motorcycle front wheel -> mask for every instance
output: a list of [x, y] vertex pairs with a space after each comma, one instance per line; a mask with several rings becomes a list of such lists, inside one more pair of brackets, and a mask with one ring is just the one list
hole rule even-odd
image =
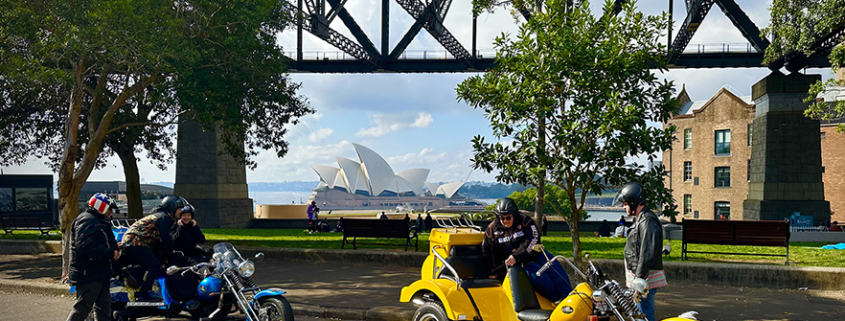
[[288, 301], [283, 297], [275, 297], [271, 298], [267, 298], [261, 301], [259, 313], [259, 321], [294, 321], [293, 311]]

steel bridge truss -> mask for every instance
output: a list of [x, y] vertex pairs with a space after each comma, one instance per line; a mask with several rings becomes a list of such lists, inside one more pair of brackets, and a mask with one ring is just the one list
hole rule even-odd
[[[472, 46], [470, 52], [450, 33], [443, 23], [453, 0], [395, 0], [415, 21], [394, 48], [389, 48], [389, 0], [382, 0], [381, 27], [381, 50], [379, 50], [344, 7], [348, 0], [297, 0], [297, 5], [285, 2], [287, 11], [297, 22], [297, 49], [295, 59], [292, 63], [292, 72], [330, 73], [361, 73], [384, 72], [424, 73], [439, 72], [470, 72], [487, 70], [496, 66], [493, 57], [480, 57], [476, 49], [477, 21], [472, 17]], [[670, 28], [667, 40], [668, 49], [667, 60], [670, 68], [720, 68], [763, 67], [764, 52], [771, 42], [760, 35], [760, 31], [734, 0], [685, 0], [686, 16], [674, 39]], [[724, 13], [749, 43], [740, 47], [727, 45], [706, 47], [700, 45], [695, 48], [688, 48], [690, 41], [714, 4], [718, 5]], [[778, 70], [785, 65], [791, 72], [807, 67], [830, 67], [826, 54], [845, 37], [845, 23], [841, 23], [828, 35], [817, 38], [813, 54], [791, 53], [768, 67]], [[441, 44], [448, 54], [439, 59], [402, 59], [406, 49], [423, 28]], [[302, 41], [303, 30], [313, 34], [354, 59], [329, 59], [303, 60]], [[355, 39], [350, 39], [329, 26], [336, 17], [340, 19]], [[618, 14], [626, 0], [617, 0], [611, 14]], [[530, 12], [523, 8], [519, 11], [525, 19], [530, 19]], [[669, 10], [671, 13], [673, 1], [669, 0]], [[581, 1], [572, 1], [576, 5]]]

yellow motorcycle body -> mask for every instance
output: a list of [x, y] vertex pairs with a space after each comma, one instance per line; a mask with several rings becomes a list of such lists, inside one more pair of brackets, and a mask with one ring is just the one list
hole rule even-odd
[[[482, 274], [483, 262], [480, 257], [480, 248], [484, 235], [479, 229], [467, 227], [433, 229], [429, 238], [430, 244], [429, 254], [421, 269], [421, 279], [401, 289], [400, 302], [412, 302], [420, 307], [413, 321], [424, 320], [446, 321], [436, 317], [438, 313], [421, 311], [423, 304], [442, 309], [443, 317], [452, 320], [520, 321], [520, 313], [535, 313], [534, 321], [539, 316], [549, 321], [588, 321], [590, 315], [594, 314], [593, 288], [586, 282], [577, 285], [569, 295], [556, 306], [550, 301], [532, 290], [529, 284], [526, 289], [524, 284], [529, 282], [522, 267], [512, 267], [502, 282]], [[531, 311], [520, 308], [525, 300], [530, 301]], [[662, 321], [691, 321], [683, 318], [670, 318]], [[528, 299], [517, 299], [516, 305], [514, 295], [524, 296]], [[514, 291], [512, 284], [523, 287]], [[512, 277], [518, 277], [518, 282], [512, 282]]]

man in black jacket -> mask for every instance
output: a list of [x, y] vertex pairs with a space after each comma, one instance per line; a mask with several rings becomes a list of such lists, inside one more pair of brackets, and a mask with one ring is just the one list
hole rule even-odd
[[662, 227], [655, 213], [645, 206], [646, 196], [642, 186], [636, 182], [626, 184], [617, 195], [614, 203], [623, 205], [628, 215], [635, 216], [635, 220], [628, 235], [624, 252], [627, 286], [637, 292], [646, 294], [639, 304], [641, 309], [649, 321], [655, 321], [654, 305], [657, 288], [668, 285], [663, 269], [662, 260], [663, 232]]
[[162, 199], [161, 204], [154, 209], [153, 213], [137, 221], [126, 231], [119, 245], [122, 249], [119, 266], [125, 266], [131, 264], [140, 265], [146, 272], [143, 277], [136, 299], [140, 301], [147, 301], [160, 300], [160, 296], [156, 293], [151, 291], [154, 282], [162, 272], [161, 262], [169, 260], [173, 252], [173, 245], [171, 235], [171, 229], [174, 224], [174, 217], [178, 216], [182, 208], [186, 205], [186, 201], [181, 196], [169, 195]]
[[195, 264], [199, 262], [207, 262], [206, 254], [202, 249], [198, 248], [199, 244], [205, 243], [206, 239], [198, 226], [198, 222], [194, 219], [194, 208], [190, 205], [186, 205], [181, 210], [176, 224], [172, 230], [171, 234], [173, 242], [174, 251], [179, 251], [192, 260], [191, 264]]
[[97, 320], [110, 320], [110, 306], [111, 302], [109, 281], [112, 273], [112, 262], [118, 258], [118, 248], [110, 224], [106, 221], [113, 211], [118, 212], [117, 206], [111, 198], [104, 194], [97, 193], [89, 200], [87, 209], [74, 220], [71, 226], [71, 253], [69, 271], [69, 280], [76, 290], [76, 301], [67, 321], [84, 321], [94, 307]]

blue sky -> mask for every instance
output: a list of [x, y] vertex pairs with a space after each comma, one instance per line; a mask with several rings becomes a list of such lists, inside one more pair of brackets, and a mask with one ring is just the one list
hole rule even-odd
[[[470, 172], [471, 138], [478, 134], [492, 137], [489, 125], [481, 112], [455, 100], [455, 87], [471, 74], [292, 74], [292, 80], [303, 83], [301, 93], [308, 97], [317, 112], [302, 119], [301, 123], [290, 128], [288, 139], [291, 148], [286, 158], [278, 159], [273, 152], [262, 152], [256, 159], [260, 165], [256, 170], [247, 172], [248, 182], [319, 180], [310, 165], [335, 165], [335, 155], [357, 160], [352, 143], [362, 144], [382, 155], [396, 172], [419, 167], [432, 169], [428, 181], [447, 181], [472, 180], [494, 181], [495, 173]], [[661, 76], [674, 81], [679, 91], [683, 83], [693, 100], [706, 100], [727, 84], [743, 95], [750, 95], [751, 85], [769, 73], [765, 68], [750, 69], [673, 69]], [[727, 43], [739, 45], [747, 43], [715, 4], [689, 45]], [[478, 50], [491, 50], [494, 36], [517, 31], [517, 26], [508, 9], [481, 15], [478, 20]], [[380, 0], [350, 0], [345, 6], [374, 43], [380, 48]], [[470, 0], [455, 0], [444, 24], [467, 49], [471, 48]], [[390, 43], [392, 49], [413, 22], [412, 18], [391, 0]], [[736, 0], [738, 4], [760, 28], [767, 26], [771, 1]], [[143, 157], [139, 165], [141, 178], [147, 182], [176, 180], [174, 166], [165, 171], [158, 170]], [[442, 54], [443, 48], [424, 29], [406, 50], [411, 54], [419, 54], [425, 50]], [[115, 156], [108, 160], [108, 166], [92, 173], [90, 180], [123, 180], [122, 166]], [[310, 56], [323, 51], [332, 55], [338, 50], [305, 32], [303, 50]], [[43, 160], [33, 159], [24, 166], [3, 168], [4, 173], [50, 173]], [[655, 14], [668, 9], [668, 1], [640, 1], [637, 7], [649, 14]], [[295, 29], [279, 35], [279, 41], [286, 51], [295, 51]], [[676, 0], [674, 5], [676, 31], [685, 16], [684, 1]], [[332, 27], [351, 38], [340, 20], [335, 18]], [[829, 78], [830, 70], [810, 70]], [[590, 6], [597, 12], [602, 3], [595, 3]]]

